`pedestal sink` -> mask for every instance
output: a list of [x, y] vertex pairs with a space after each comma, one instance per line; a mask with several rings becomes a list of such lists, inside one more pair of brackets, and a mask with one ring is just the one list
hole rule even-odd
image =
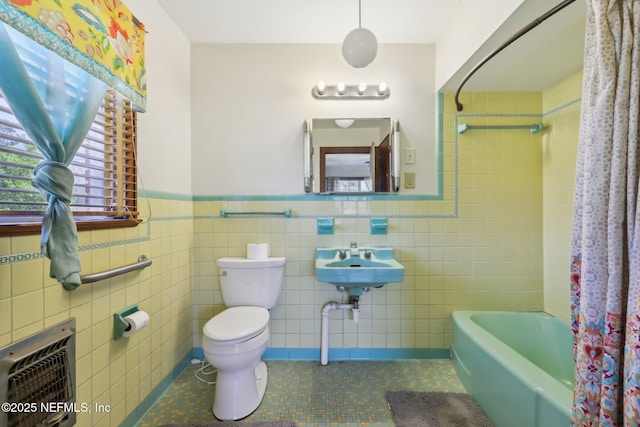
[[318, 248], [316, 255], [316, 276], [319, 281], [330, 283], [336, 286], [341, 290], [347, 290], [351, 296], [360, 296], [366, 288], [380, 287], [388, 283], [402, 282], [404, 278], [404, 267], [394, 259], [394, 252], [393, 248], [357, 247], [352, 247], [346, 248]]

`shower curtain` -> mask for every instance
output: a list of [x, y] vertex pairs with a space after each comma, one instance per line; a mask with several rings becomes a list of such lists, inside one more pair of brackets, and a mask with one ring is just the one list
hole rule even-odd
[[640, 422], [640, 312], [639, 308], [640, 284], [640, 212], [638, 132], [640, 93], [640, 0], [587, 0], [584, 71], [574, 208], [572, 248], [571, 301], [576, 384], [572, 420], [573, 426], [638, 426]]

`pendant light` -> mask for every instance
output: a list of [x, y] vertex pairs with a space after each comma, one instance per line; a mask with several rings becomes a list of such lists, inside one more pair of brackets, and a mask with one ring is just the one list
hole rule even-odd
[[343, 56], [348, 64], [355, 68], [363, 68], [370, 64], [376, 57], [378, 49], [378, 44], [375, 35], [368, 29], [361, 27], [361, 0], [359, 0], [359, 27], [348, 33], [343, 42], [342, 49]]

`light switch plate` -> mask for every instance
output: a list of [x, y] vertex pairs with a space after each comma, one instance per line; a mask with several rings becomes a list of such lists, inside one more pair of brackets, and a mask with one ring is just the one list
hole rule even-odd
[[408, 189], [412, 189], [415, 188], [415, 173], [413, 172], [405, 172], [404, 175], [404, 187]]
[[405, 164], [415, 164], [415, 161], [416, 151], [415, 147], [407, 147], [409, 148], [405, 148]]

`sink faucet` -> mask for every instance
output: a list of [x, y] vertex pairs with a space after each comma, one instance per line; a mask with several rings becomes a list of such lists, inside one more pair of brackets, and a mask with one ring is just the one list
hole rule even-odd
[[351, 255], [354, 256], [359, 256], [357, 242], [353, 241], [350, 243]]

